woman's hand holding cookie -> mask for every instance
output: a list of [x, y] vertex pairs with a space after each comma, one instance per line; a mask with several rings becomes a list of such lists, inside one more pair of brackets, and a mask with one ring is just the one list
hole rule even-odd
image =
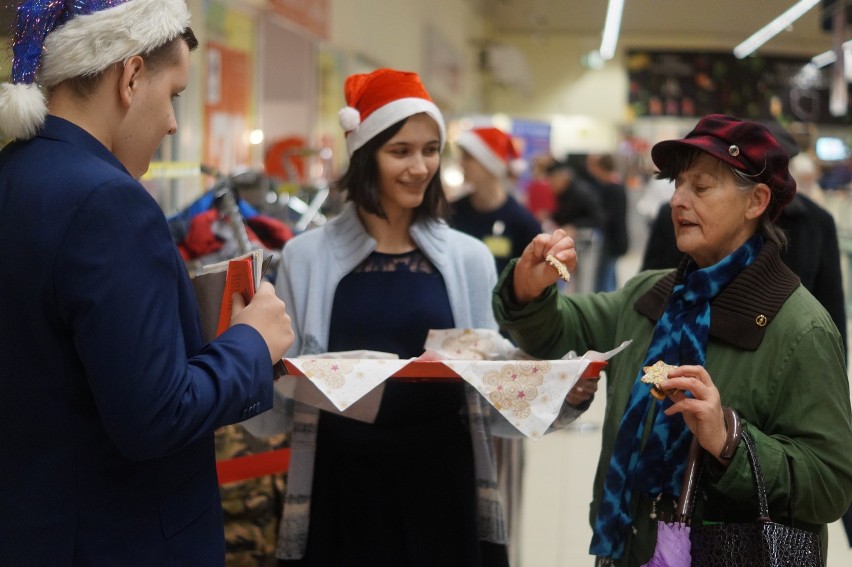
[[516, 300], [522, 304], [529, 303], [539, 296], [560, 278], [560, 272], [547, 260], [548, 256], [562, 264], [568, 273], [573, 272], [577, 264], [577, 256], [573, 239], [561, 229], [557, 229], [551, 234], [541, 234], [535, 237], [526, 248], [515, 266], [513, 280], [514, 291]]
[[[684, 421], [706, 451], [715, 456], [720, 454], [725, 445], [727, 435], [721, 404], [720, 394], [705, 367], [694, 365], [680, 366], [668, 373], [668, 378], [661, 386], [666, 390], [675, 390], [669, 396], [674, 403], [665, 410], [665, 414], [671, 416], [678, 413], [682, 414]], [[685, 395], [685, 391], [691, 392], [691, 396]]]

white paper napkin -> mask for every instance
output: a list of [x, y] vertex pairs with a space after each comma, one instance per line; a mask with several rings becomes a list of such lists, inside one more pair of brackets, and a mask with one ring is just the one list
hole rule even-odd
[[[328, 358], [319, 357], [289, 359], [339, 410], [343, 411], [411, 361], [403, 359]], [[346, 356], [342, 353], [333, 353], [339, 356]]]
[[[605, 361], [628, 346], [630, 340], [605, 353], [590, 351], [579, 358], [572, 352], [560, 360], [533, 360], [496, 331], [481, 329], [447, 329], [429, 331], [422, 360], [439, 360], [471, 385], [515, 427], [530, 438], [539, 439], [557, 417], [568, 393], [591, 361]], [[339, 411], [344, 411], [415, 359], [399, 359], [393, 354], [374, 351], [349, 351], [288, 359]]]
[[441, 358], [447, 358], [463, 360], [510, 360], [517, 349], [511, 342], [496, 331], [485, 329], [444, 329], [442, 330], [430, 330], [424, 345], [424, 350], [439, 353]]
[[533, 359], [495, 331], [483, 329], [430, 330], [425, 345], [427, 358], [442, 361], [472, 386], [515, 427], [530, 438], [539, 439], [557, 417], [568, 393], [592, 361], [606, 361], [629, 345], [632, 341], [625, 341], [615, 349], [604, 353], [589, 351], [578, 359], [572, 351], [560, 360], [546, 361]]
[[591, 361], [587, 359], [554, 361], [519, 360], [507, 361], [463, 361], [445, 360], [444, 364], [452, 369], [466, 381], [478, 390], [481, 395], [511, 423], [520, 431], [530, 438], [539, 439], [557, 417], [568, 393]]

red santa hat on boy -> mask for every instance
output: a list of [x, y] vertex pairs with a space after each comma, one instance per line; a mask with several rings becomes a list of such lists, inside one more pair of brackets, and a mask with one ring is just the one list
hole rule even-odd
[[354, 74], [346, 79], [344, 89], [347, 106], [339, 111], [339, 121], [346, 134], [346, 143], [349, 156], [375, 136], [394, 124], [415, 114], [425, 113], [433, 118], [438, 124], [442, 150], [446, 139], [445, 125], [440, 111], [431, 99], [416, 73], [382, 68], [367, 74]]
[[189, 26], [190, 14], [183, 0], [24, 0], [18, 6], [13, 43], [13, 61], [10, 81], [0, 84], [0, 137], [27, 139], [33, 137], [43, 123], [47, 112], [45, 98], [39, 86], [50, 88], [69, 78], [98, 74], [114, 63], [125, 61], [134, 55], [145, 54], [179, 36]]
[[525, 171], [526, 163], [521, 158], [511, 138], [502, 130], [492, 127], [486, 127], [464, 131], [455, 143], [466, 151], [480, 163], [487, 170], [498, 178], [503, 178], [509, 175], [516, 177]]

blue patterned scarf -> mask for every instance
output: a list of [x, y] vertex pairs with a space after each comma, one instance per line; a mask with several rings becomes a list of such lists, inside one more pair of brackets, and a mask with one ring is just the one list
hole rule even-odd
[[[629, 512], [633, 491], [641, 491], [653, 498], [661, 494], [679, 495], [691, 434], [680, 414], [669, 417], [661, 411], [673, 404], [669, 397], [661, 403], [654, 403], [647, 385], [640, 381], [643, 372], [640, 368], [619, 428], [605, 480], [603, 493], [595, 522], [590, 551], [593, 555], [618, 559], [622, 556], [626, 539], [632, 522]], [[741, 247], [713, 266], [698, 270], [692, 261], [688, 265], [681, 283], [674, 286], [664, 313], [656, 324], [643, 367], [660, 360], [675, 365], [704, 365], [710, 325], [710, 301], [721, 291], [747, 266], [753, 262], [763, 245], [762, 237], [755, 235]], [[643, 448], [642, 443], [648, 411], [653, 412], [653, 427]]]

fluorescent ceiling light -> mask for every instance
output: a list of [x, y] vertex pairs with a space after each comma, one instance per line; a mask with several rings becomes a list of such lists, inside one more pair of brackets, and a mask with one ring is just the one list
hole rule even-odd
[[785, 29], [795, 21], [820, 2], [820, 0], [801, 0], [768, 24], [756, 32], [740, 44], [734, 48], [733, 52], [736, 57], [742, 59], [749, 55], [770, 39]]
[[[821, 68], [835, 62], [836, 60], [836, 53], [832, 50], [828, 50], [813, 57], [811, 61], [816, 67]], [[847, 50], [852, 49], [852, 39], [842, 44], [843, 48]]]
[[609, 60], [613, 58], [619, 34], [624, 2], [624, 0], [609, 0], [605, 24], [602, 35], [602, 39], [599, 53], [602, 59]]

